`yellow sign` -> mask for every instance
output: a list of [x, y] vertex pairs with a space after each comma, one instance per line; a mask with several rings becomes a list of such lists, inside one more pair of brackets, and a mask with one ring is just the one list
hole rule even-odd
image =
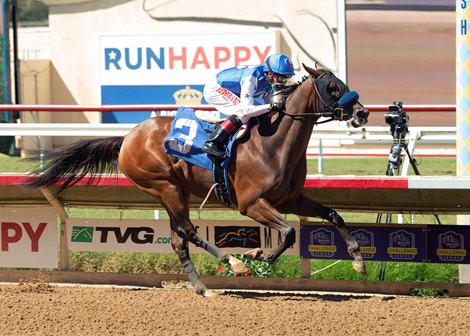
[[387, 253], [390, 254], [399, 254], [412, 255], [416, 255], [417, 253], [417, 248], [404, 248], [392, 247], [388, 247], [387, 249]]
[[191, 89], [189, 85], [182, 89], [177, 91], [173, 94], [173, 98], [174, 98], [177, 105], [200, 105], [202, 100], [203, 95], [202, 92], [195, 89]]
[[336, 246], [332, 245], [308, 245], [308, 251], [311, 252], [326, 252], [335, 253], [337, 250]]

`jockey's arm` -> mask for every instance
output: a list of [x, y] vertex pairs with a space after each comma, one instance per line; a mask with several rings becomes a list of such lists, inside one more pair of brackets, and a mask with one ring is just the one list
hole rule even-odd
[[255, 117], [264, 114], [270, 110], [270, 104], [255, 105], [255, 96], [257, 89], [257, 78], [253, 76], [249, 76], [242, 78], [240, 84], [241, 88], [240, 93], [240, 99], [241, 101], [239, 105], [240, 109], [238, 114], [242, 122], [245, 123], [252, 117]]
[[245, 106], [254, 105], [255, 99], [255, 95], [258, 88], [257, 78], [251, 75], [243, 77], [242, 76], [240, 83], [240, 98], [241, 102], [239, 103]]

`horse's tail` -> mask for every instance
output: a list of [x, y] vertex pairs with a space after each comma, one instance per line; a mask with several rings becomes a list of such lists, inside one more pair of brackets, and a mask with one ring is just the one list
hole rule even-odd
[[87, 139], [78, 141], [62, 147], [45, 151], [41, 156], [47, 163], [45, 167], [37, 169], [31, 173], [27, 181], [27, 186], [31, 188], [38, 189], [44, 188], [55, 184], [61, 182], [56, 195], [79, 182], [87, 175], [89, 176], [88, 184], [92, 184], [100, 179], [100, 175], [104, 173], [114, 174], [118, 174], [118, 159], [120, 150], [124, 137], [111, 137], [96, 139]]

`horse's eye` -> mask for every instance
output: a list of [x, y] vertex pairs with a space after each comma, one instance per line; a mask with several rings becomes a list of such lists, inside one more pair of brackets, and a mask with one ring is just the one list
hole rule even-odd
[[333, 82], [329, 82], [327, 86], [327, 90], [329, 94], [333, 95], [337, 95], [340, 91], [339, 85], [338, 84]]

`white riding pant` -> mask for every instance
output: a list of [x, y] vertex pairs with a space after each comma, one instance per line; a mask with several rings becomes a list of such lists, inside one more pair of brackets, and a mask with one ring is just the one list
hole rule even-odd
[[205, 85], [203, 94], [205, 99], [209, 104], [214, 106], [218, 111], [226, 115], [237, 115], [243, 123], [247, 123], [250, 118], [264, 114], [270, 110], [270, 104], [257, 105], [252, 105], [244, 104], [242, 100], [236, 95], [227, 89], [221, 86], [215, 81]]

